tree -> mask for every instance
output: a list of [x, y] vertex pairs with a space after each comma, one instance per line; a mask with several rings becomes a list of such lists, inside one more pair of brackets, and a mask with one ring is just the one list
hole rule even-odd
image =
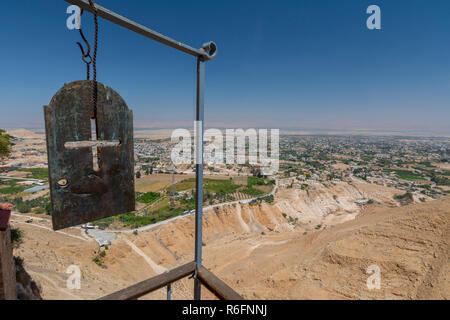
[[136, 174], [136, 178], [139, 179], [141, 178], [141, 173], [139, 170]]
[[10, 141], [13, 137], [9, 135], [5, 132], [5, 130], [0, 129], [0, 159], [4, 157], [5, 157], [9, 156], [11, 152], [11, 148], [13, 145], [14, 144]]

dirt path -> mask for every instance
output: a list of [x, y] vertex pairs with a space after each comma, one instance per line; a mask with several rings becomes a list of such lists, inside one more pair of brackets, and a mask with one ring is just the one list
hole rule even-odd
[[129, 246], [130, 246], [133, 251], [144, 259], [156, 274], [161, 274], [168, 271], [169, 270], [157, 264], [132, 242], [125, 238], [120, 239], [122, 240]]
[[39, 225], [33, 223], [29, 223], [21, 221], [16, 220], [12, 220], [10, 221], [14, 223], [26, 225], [34, 227], [39, 228], [62, 235], [70, 237], [84, 242], [91, 241], [91, 239], [86, 239], [88, 238], [81, 237], [64, 232], [60, 231], [55, 231], [52, 229], [48, 227]]

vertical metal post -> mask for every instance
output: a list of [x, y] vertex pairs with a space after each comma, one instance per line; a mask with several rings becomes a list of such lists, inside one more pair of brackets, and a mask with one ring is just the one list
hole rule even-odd
[[167, 289], [167, 300], [171, 300], [171, 292], [172, 294], [171, 290], [172, 292], [171, 288], [171, 284], [168, 284]]
[[[205, 62], [202, 58], [198, 58], [197, 63], [197, 88], [196, 111], [196, 121], [195, 125], [196, 135], [196, 183], [196, 205], [195, 228], [195, 252], [196, 274], [197, 276], [197, 271], [202, 265], [202, 221], [203, 199], [203, 147], [204, 115], [204, 90], [205, 68]], [[201, 300], [201, 282], [195, 276], [194, 285], [194, 300]]]

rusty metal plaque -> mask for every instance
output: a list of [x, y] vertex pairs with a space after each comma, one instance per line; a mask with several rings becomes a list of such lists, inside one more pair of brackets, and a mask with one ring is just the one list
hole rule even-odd
[[134, 211], [135, 207], [134, 178], [133, 117], [124, 100], [112, 89], [98, 82], [97, 121], [92, 121], [93, 112], [92, 93], [92, 81], [74, 81], [66, 85], [55, 94], [51, 101], [49, 106], [44, 106], [50, 187], [51, 194], [53, 230], [57, 230], [128, 212]]

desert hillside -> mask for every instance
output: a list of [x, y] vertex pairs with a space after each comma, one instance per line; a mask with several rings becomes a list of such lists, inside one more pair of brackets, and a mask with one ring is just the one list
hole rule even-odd
[[[253, 239], [267, 239], [258, 246], [252, 246], [250, 238], [246, 249], [233, 250], [234, 245], [230, 244], [221, 250], [217, 247], [207, 249], [207, 263], [242, 294], [248, 298], [278, 299], [450, 299], [450, 265], [448, 256], [450, 236], [450, 197], [428, 203], [390, 209], [382, 208], [375, 208], [364, 213], [354, 220], [313, 233], [292, 235], [288, 240], [280, 235], [271, 237], [260, 236]], [[377, 265], [381, 270], [381, 290], [367, 290], [366, 281], [369, 276], [366, 271], [370, 265]], [[228, 262], [225, 266], [220, 260], [227, 261], [223, 254], [228, 254]]]
[[[377, 189], [375, 194], [364, 184], [357, 186], [336, 186], [334, 190], [317, 188], [310, 191], [307, 199], [302, 199], [306, 191], [278, 192], [276, 204], [245, 205], [235, 204], [208, 210], [204, 216], [204, 265], [215, 272], [246, 299], [407, 299], [450, 298], [450, 292], [448, 252], [450, 235], [449, 224], [450, 198], [398, 207], [392, 201], [392, 188]], [[72, 228], [58, 232], [51, 231], [49, 219], [31, 218], [15, 213], [12, 223], [25, 231], [25, 242], [15, 253], [24, 259], [25, 268], [41, 288], [41, 294], [44, 299], [92, 299], [108, 294], [193, 260], [194, 216], [187, 216], [135, 233], [119, 233], [108, 250], [101, 250], [95, 241], [78, 228]], [[71, 265], [78, 265], [82, 272], [82, 290], [68, 290], [66, 286], [66, 269]], [[368, 291], [366, 284], [366, 268], [376, 264], [381, 270], [381, 290]], [[173, 299], [192, 299], [192, 280], [186, 279], [174, 284]], [[354, 205], [353, 201], [363, 197], [375, 198], [377, 204], [362, 207]], [[143, 298], [148, 299], [165, 299], [165, 291], [161, 290]], [[213, 298], [205, 291], [205, 298]]]

